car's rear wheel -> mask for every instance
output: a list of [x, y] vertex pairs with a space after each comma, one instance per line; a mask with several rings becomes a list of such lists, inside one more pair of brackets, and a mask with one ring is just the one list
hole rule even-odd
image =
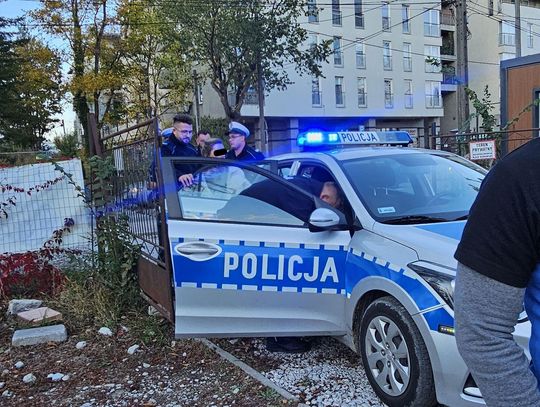
[[384, 297], [376, 300], [366, 308], [356, 333], [356, 340], [360, 350], [365, 370], [369, 381], [380, 399], [390, 407], [415, 406], [427, 407], [436, 405], [436, 399], [432, 372], [428, 353], [422, 338], [410, 315], [398, 301], [391, 297]]

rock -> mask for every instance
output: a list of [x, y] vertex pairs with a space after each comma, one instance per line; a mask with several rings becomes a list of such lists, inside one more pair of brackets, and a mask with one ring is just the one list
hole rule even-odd
[[80, 341], [75, 345], [76, 349], [80, 349], [78, 350], [85, 348], [87, 346], [87, 342], [85, 341]]
[[111, 330], [107, 327], [101, 327], [98, 331], [99, 334], [106, 336], [113, 336], [113, 334]]
[[9, 370], [8, 369], [4, 369], [2, 372], [1, 376], [5, 376], [9, 374]]
[[8, 314], [15, 315], [21, 312], [37, 308], [41, 306], [42, 302], [41, 300], [27, 299], [16, 299], [10, 301], [8, 307]]
[[149, 368], [150, 366], [151, 365], [147, 363], [143, 363], [143, 367], [145, 368]]
[[5, 382], [0, 382], [0, 389], [1, 389], [5, 386]]
[[121, 328], [123, 332], [129, 332], [129, 328], [123, 325], [121, 325]]
[[24, 346], [50, 342], [64, 342], [67, 338], [67, 332], [66, 327], [63, 325], [55, 325], [43, 327], [19, 330], [15, 331], [12, 340], [12, 346]]
[[138, 345], [132, 345], [132, 346], [128, 348], [127, 353], [131, 355], [132, 355], [138, 350], [140, 346]]
[[21, 361], [19, 361], [15, 363], [14, 367], [18, 369], [20, 369], [24, 367], [24, 363]]
[[3, 397], [9, 397], [13, 394], [8, 390], [5, 390], [2, 394]]
[[36, 376], [31, 373], [30, 373], [26, 375], [22, 379], [24, 383], [29, 384], [36, 382], [37, 379]]
[[70, 376], [66, 374], [66, 375], [63, 376], [61, 380], [64, 381], [64, 382], [69, 380], [70, 378]]
[[61, 373], [51, 373], [46, 377], [52, 380], [53, 382], [57, 382], [61, 380], [62, 380], [65, 375]]

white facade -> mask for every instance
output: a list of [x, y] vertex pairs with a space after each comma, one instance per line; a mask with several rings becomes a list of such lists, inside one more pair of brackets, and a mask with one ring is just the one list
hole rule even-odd
[[[288, 143], [300, 132], [315, 127], [331, 130], [357, 130], [362, 126], [366, 129], [409, 129], [414, 136], [423, 136], [424, 130], [434, 123], [437, 127], [443, 114], [443, 102], [441, 90], [442, 72], [436, 61], [440, 61], [441, 34], [440, 25], [440, 4], [409, 1], [382, 3], [376, 5], [372, 2], [355, 0], [327, 1], [318, 0], [310, 2], [318, 6], [318, 22], [305, 16], [302, 25], [310, 34], [306, 49], [312, 41], [333, 40], [335, 52], [322, 67], [324, 76], [314, 83], [313, 78], [296, 74], [293, 67], [289, 68], [290, 77], [294, 83], [284, 91], [272, 91], [265, 99], [265, 115], [269, 132], [270, 144], [269, 149], [282, 151], [287, 146], [278, 146], [278, 139]], [[258, 114], [257, 98], [253, 97], [242, 108], [242, 116], [248, 125], [255, 131]], [[217, 95], [207, 85], [201, 115], [223, 115], [223, 110], [216, 111], [216, 105], [207, 105], [206, 101], [210, 99], [217, 100]], [[426, 56], [436, 63], [426, 63]]]

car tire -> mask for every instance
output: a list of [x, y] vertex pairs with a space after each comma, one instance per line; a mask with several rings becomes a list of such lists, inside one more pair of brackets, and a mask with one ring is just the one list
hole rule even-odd
[[384, 297], [376, 300], [369, 305], [361, 317], [359, 327], [356, 332], [356, 342], [360, 352], [368, 380], [379, 398], [390, 407], [412, 406], [425, 407], [437, 405], [432, 371], [429, 357], [426, 347], [419, 331], [406, 309], [394, 297]]

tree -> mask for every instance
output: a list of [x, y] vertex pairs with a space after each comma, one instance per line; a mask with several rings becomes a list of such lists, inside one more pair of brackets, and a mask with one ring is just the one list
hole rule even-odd
[[183, 48], [182, 43], [175, 41], [165, 23], [160, 9], [152, 6], [152, 4], [138, 1], [122, 0], [118, 12], [118, 16], [122, 29], [124, 41], [124, 52], [123, 61], [127, 70], [126, 81], [129, 96], [128, 109], [132, 117], [144, 117], [161, 116], [175, 106], [186, 103], [190, 98], [185, 96], [191, 91], [190, 64], [183, 61], [180, 56], [186, 52]]
[[89, 105], [93, 104], [93, 110], [98, 121], [98, 128], [102, 127], [115, 103], [121, 99], [121, 90], [125, 72], [121, 63], [121, 51], [119, 30], [115, 30], [116, 18], [116, 2], [112, 0], [40, 0], [41, 8], [32, 12], [31, 16], [46, 32], [64, 39], [69, 45], [69, 59], [71, 64], [69, 89], [72, 93], [74, 109], [83, 128], [86, 146], [88, 141], [87, 124], [87, 117], [90, 110]]
[[308, 32], [299, 25], [298, 19], [305, 11], [307, 5], [305, 0], [208, 0], [204, 2], [197, 0], [186, 0], [179, 2], [160, 0], [161, 6], [170, 19], [169, 26], [177, 27], [177, 37], [179, 41], [190, 45], [189, 53], [190, 59], [203, 63], [212, 86], [218, 94], [227, 116], [231, 119], [238, 119], [247, 93], [250, 88], [257, 88], [257, 73], [259, 69], [264, 81], [264, 90], [268, 92], [273, 89], [284, 90], [291, 82], [286, 68], [291, 66], [300, 74], [306, 74], [316, 77], [322, 76], [321, 64], [330, 54], [330, 40], [307, 47]]
[[15, 48], [15, 52], [20, 62], [16, 90], [18, 99], [17, 106], [20, 113], [16, 122], [13, 126], [18, 132], [15, 142], [22, 146], [39, 146], [44, 139], [44, 135], [49, 131], [58, 120], [55, 116], [62, 112], [61, 103], [64, 92], [62, 84], [60, 57], [50, 48], [34, 38], [28, 38]]
[[17, 75], [19, 71], [19, 63], [17, 54], [14, 51], [20, 40], [13, 39], [14, 34], [8, 31], [8, 27], [15, 23], [15, 20], [0, 17], [0, 110], [0, 132], [4, 137], [8, 136], [11, 130], [11, 125], [16, 119], [18, 111], [16, 104], [17, 98], [16, 88], [17, 82]]
[[493, 130], [496, 124], [496, 118], [493, 114], [494, 106], [491, 100], [491, 94], [489, 91], [487, 84], [484, 89], [484, 93], [482, 99], [479, 99], [478, 95], [471, 89], [466, 87], [465, 91], [469, 99], [472, 103], [475, 110], [475, 114], [474, 112], [467, 121], [467, 127], [473, 117], [480, 117], [482, 120], [482, 127], [485, 131], [489, 132]]

